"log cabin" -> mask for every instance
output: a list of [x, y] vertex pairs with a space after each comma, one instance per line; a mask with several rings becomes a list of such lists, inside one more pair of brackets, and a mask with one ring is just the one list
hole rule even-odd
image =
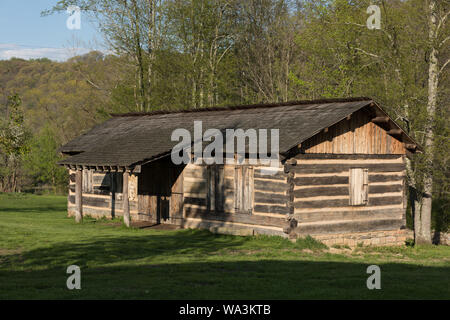
[[[80, 220], [83, 215], [111, 218], [122, 215], [126, 220], [170, 224], [185, 228], [203, 228], [214, 232], [241, 235], [270, 234], [293, 239], [309, 235], [328, 244], [403, 244], [408, 234], [406, 227], [406, 210], [405, 159], [417, 152], [421, 152], [421, 147], [371, 98], [349, 98], [311, 101], [305, 101], [177, 111], [157, 111], [149, 113], [114, 114], [110, 119], [64, 145], [60, 150], [67, 157], [59, 163], [68, 168], [70, 176], [68, 200], [68, 215]], [[202, 121], [203, 129], [214, 128], [224, 130], [229, 128], [256, 129], [279, 129], [279, 145], [278, 164], [268, 176], [263, 165], [250, 164], [248, 160], [237, 164], [219, 164], [191, 163], [176, 165], [171, 159], [171, 151], [178, 141], [172, 141], [171, 136], [175, 129], [182, 128], [192, 131], [193, 121]]]

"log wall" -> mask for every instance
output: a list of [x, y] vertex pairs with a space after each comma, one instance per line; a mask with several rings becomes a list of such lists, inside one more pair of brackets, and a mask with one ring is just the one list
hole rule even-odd
[[212, 192], [207, 190], [211, 185], [208, 179], [208, 166], [202, 165], [188, 164], [183, 171], [184, 217], [184, 227], [193, 227], [206, 228], [218, 232], [241, 234], [265, 233], [283, 235], [282, 230], [286, 223], [285, 216], [288, 212], [287, 177], [283, 171], [283, 167], [269, 170], [259, 166], [250, 166], [253, 170], [248, 171], [252, 176], [249, 180], [252, 185], [252, 204], [250, 212], [241, 212], [237, 210], [235, 200], [235, 181], [240, 175], [236, 174], [235, 165], [223, 165], [223, 211], [216, 211], [214, 203], [218, 198], [210, 199]]
[[[287, 169], [293, 173], [294, 186], [292, 191], [293, 195], [294, 218], [299, 222], [296, 232], [304, 234], [341, 233], [399, 229], [405, 227], [405, 167], [404, 156], [398, 155], [312, 155], [296, 155], [297, 162], [295, 166], [291, 166]], [[349, 173], [351, 168], [361, 168], [368, 169], [368, 201], [366, 205], [350, 206]]]

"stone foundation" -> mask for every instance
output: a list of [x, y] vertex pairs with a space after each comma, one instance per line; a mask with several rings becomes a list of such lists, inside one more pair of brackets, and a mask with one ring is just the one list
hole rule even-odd
[[310, 235], [314, 238], [322, 242], [327, 246], [340, 245], [346, 245], [350, 247], [354, 247], [361, 243], [364, 246], [374, 246], [405, 245], [405, 239], [414, 239], [413, 231], [406, 229], [399, 230], [379, 231], [355, 233], [339, 234], [332, 234]]

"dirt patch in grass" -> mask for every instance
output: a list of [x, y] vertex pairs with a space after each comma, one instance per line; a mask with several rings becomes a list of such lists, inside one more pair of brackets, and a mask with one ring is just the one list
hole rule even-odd
[[6, 249], [0, 248], [0, 259], [3, 256], [13, 255], [15, 254], [19, 254], [23, 251], [20, 249]]

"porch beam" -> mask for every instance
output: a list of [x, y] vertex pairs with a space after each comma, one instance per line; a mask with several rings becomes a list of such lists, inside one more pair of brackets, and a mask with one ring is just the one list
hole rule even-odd
[[82, 170], [77, 170], [75, 174], [75, 207], [76, 205], [75, 212], [75, 221], [78, 223], [82, 222], [82, 213], [83, 215], [82, 208]]
[[130, 227], [131, 218], [130, 220], [129, 202], [128, 187], [129, 174], [130, 173], [125, 170], [123, 173], [123, 216], [124, 222], [127, 227]]

